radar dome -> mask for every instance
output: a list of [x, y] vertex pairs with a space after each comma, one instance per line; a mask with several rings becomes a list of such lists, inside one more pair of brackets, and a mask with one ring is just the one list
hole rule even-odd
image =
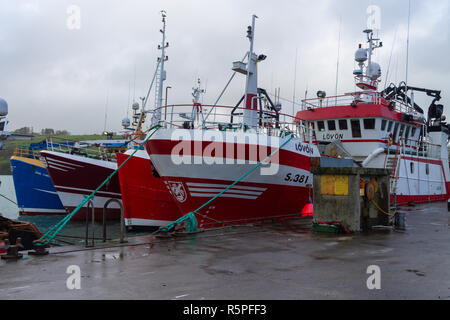
[[378, 79], [381, 75], [381, 68], [379, 64], [374, 62], [372, 62], [369, 67], [368, 72], [368, 76], [373, 80], [374, 80]]
[[131, 122], [129, 118], [124, 118], [122, 121], [122, 126], [125, 127], [125, 128], [130, 126]]
[[368, 54], [366, 49], [359, 48], [355, 53], [355, 61], [359, 63], [364, 62], [368, 59]]
[[132, 109], [134, 110], [138, 110], [139, 109], [139, 105], [136, 101], [134, 104], [133, 102]]
[[5, 99], [4, 101], [4, 99], [0, 97], [0, 116], [6, 116], [8, 113], [8, 105], [6, 101]]

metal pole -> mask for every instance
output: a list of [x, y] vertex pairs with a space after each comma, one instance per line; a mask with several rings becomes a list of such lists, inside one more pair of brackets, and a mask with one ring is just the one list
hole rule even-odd
[[89, 226], [89, 203], [91, 202], [88, 202], [86, 208], [86, 226], [85, 243], [85, 247], [88, 247], [88, 242]]
[[103, 236], [103, 242], [106, 242], [106, 207], [104, 207], [103, 210], [103, 222], [102, 229], [103, 233], [102, 238]]
[[95, 208], [92, 202], [92, 211], [91, 209], [92, 215], [91, 213], [92, 219], [92, 247], [96, 246], [95, 245], [95, 238], [94, 240], [95, 236]]
[[125, 234], [125, 227], [124, 216], [124, 212], [123, 207], [121, 202], [119, 202], [120, 207], [121, 211], [121, 215], [120, 224], [121, 222], [120, 231], [120, 243], [124, 243], [125, 242], [124, 238]]
[[164, 119], [166, 122], [167, 118], [167, 109], [168, 93], [168, 89], [173, 88], [170, 86], [166, 86], [165, 95], [165, 115]]
[[[92, 200], [90, 200], [87, 202], [86, 209], [86, 229], [85, 242], [85, 246], [87, 247], [89, 246], [88, 242], [89, 234], [89, 208], [93, 207], [92, 208], [92, 217], [94, 214], [94, 208]], [[93, 234], [94, 236], [94, 233]]]

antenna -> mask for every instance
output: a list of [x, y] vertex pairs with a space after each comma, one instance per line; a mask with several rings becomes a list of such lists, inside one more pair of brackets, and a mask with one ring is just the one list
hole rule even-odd
[[336, 77], [335, 94], [336, 98], [335, 99], [335, 105], [337, 105], [338, 86], [339, 67], [340, 49], [341, 31], [341, 29], [342, 17], [340, 16], [338, 32], [338, 45], [337, 54], [336, 73]]
[[[164, 67], [165, 61], [168, 61], [168, 56], [165, 55], [165, 49], [170, 45], [166, 40], [166, 18], [167, 16], [166, 11], [162, 10], [160, 11], [162, 19], [163, 27], [160, 31], [162, 34], [162, 38], [161, 43], [162, 44], [158, 45], [158, 50], [161, 50], [161, 54], [157, 61], [157, 67], [148, 93], [150, 93], [151, 86], [153, 85], [153, 81], [155, 81], [155, 111], [152, 118], [152, 124], [157, 124], [161, 119], [161, 109], [163, 97], [163, 86], [166, 79], [166, 73]], [[146, 102], [146, 100], [143, 105], [144, 109]]]
[[108, 102], [109, 98], [109, 87], [107, 90], [106, 100], [105, 107], [105, 112], [104, 127], [104, 132], [106, 131], [107, 117]]
[[136, 89], [135, 91], [136, 85], [136, 64], [134, 64], [134, 76], [133, 91], [133, 104], [135, 101], [135, 93]]
[[294, 75], [293, 93], [292, 113], [295, 117], [295, 102], [296, 78], [297, 66], [298, 48], [296, 48], [295, 62]]
[[129, 113], [130, 100], [131, 86], [131, 82], [129, 79], [128, 93], [128, 97], [126, 109], [126, 116], [128, 119]]
[[410, 28], [410, 17], [411, 1], [409, 0], [408, 11], [408, 21], [407, 36], [407, 40], [406, 57], [406, 74], [405, 81], [407, 87], [408, 81], [408, 73], [409, 47]]
[[388, 66], [386, 74], [384, 88], [386, 88], [388, 77], [389, 72], [391, 63], [392, 56], [394, 49], [396, 41], [398, 26], [398, 24], [395, 30], [394, 37], [394, 38], [392, 46], [390, 55], [389, 60]]

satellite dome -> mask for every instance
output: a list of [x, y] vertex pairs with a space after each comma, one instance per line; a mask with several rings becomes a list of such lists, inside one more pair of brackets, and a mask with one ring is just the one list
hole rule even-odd
[[8, 105], [6, 101], [5, 99], [4, 101], [4, 99], [0, 97], [0, 116], [6, 116], [8, 113]]
[[133, 102], [132, 109], [134, 110], [138, 110], [139, 109], [139, 105], [136, 101], [134, 104]]
[[381, 75], [381, 68], [379, 64], [374, 62], [372, 62], [369, 67], [368, 69], [368, 73], [367, 75], [373, 80], [374, 80], [378, 79]]
[[122, 121], [122, 126], [125, 127], [125, 128], [130, 126], [131, 122], [129, 118], [124, 118]]
[[359, 48], [355, 53], [355, 61], [359, 63], [364, 62], [368, 59], [368, 54], [367, 49]]

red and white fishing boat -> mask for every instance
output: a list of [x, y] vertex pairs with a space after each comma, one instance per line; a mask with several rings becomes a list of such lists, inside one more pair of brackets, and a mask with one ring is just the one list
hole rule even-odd
[[[215, 200], [196, 212], [196, 217], [201, 228], [205, 228], [230, 224], [246, 223], [259, 220], [285, 218], [300, 215], [301, 210], [308, 203], [312, 178], [310, 167], [311, 158], [320, 156], [317, 147], [311, 143], [304, 142], [302, 127], [293, 121], [293, 117], [280, 113], [281, 105], [273, 103], [264, 90], [257, 87], [257, 64], [265, 59], [265, 55], [255, 55], [253, 48], [256, 15], [252, 18], [252, 27], [248, 26], [247, 36], [250, 41], [250, 49], [247, 54], [247, 62], [234, 62], [233, 71], [247, 75], [245, 93], [238, 105], [234, 107], [195, 104], [191, 105], [165, 106], [155, 110], [151, 123], [161, 126], [144, 145], [157, 171], [170, 191], [181, 213], [185, 214], [194, 211], [238, 180], [236, 184]], [[256, 164], [274, 153], [262, 167], [255, 168]], [[244, 179], [239, 180], [245, 173], [249, 173]], [[167, 119], [161, 116], [168, 111]], [[242, 101], [244, 107], [238, 107]]]
[[[355, 54], [355, 59], [359, 66], [354, 72], [356, 86], [362, 90], [342, 95], [327, 97], [322, 90], [317, 93], [318, 98], [303, 100], [303, 109], [296, 114], [296, 119], [312, 130], [314, 141], [321, 151], [334, 144], [334, 150], [338, 149], [351, 157], [363, 167], [391, 169], [391, 200], [400, 204], [447, 200], [450, 195], [450, 182], [449, 161], [447, 145], [450, 131], [443, 115], [443, 106], [435, 103], [440, 100], [440, 91], [413, 87], [402, 82], [398, 87], [392, 84], [382, 91], [378, 91], [379, 79], [381, 75], [380, 65], [372, 61], [373, 50], [382, 46], [381, 42], [373, 37], [373, 30], [364, 30], [367, 35], [368, 48], [359, 47]], [[428, 119], [425, 119], [423, 111], [414, 101], [414, 92], [423, 92], [434, 99], [428, 110]]]

